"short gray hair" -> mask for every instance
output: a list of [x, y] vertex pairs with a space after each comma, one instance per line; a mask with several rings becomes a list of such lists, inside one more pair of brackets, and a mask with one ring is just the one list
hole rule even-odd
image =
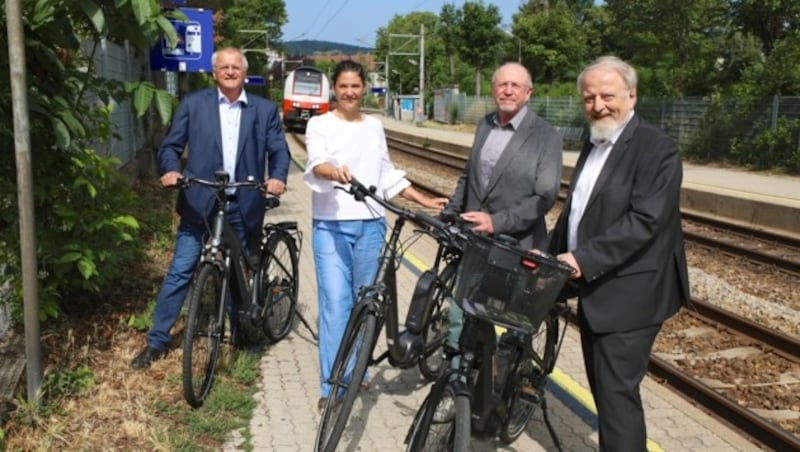
[[212, 69], [216, 67], [216, 63], [218, 54], [223, 53], [237, 53], [241, 55], [243, 62], [244, 70], [247, 71], [248, 67], [248, 61], [244, 53], [240, 49], [233, 47], [226, 47], [217, 50], [213, 52], [211, 59]]

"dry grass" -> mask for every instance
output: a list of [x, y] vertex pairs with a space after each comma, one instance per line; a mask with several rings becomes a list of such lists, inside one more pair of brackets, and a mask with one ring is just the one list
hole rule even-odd
[[[137, 189], [143, 197], [145, 210], [136, 215], [140, 220], [167, 223], [152, 226], [153, 233], [142, 242], [145, 256], [126, 270], [126, 278], [102, 296], [89, 300], [75, 300], [57, 322], [45, 324], [42, 336], [45, 379], [52, 378], [66, 393], [53, 400], [51, 394], [46, 394], [38, 410], [21, 401], [10, 419], [0, 430], [0, 450], [5, 440], [6, 450], [134, 450], [219, 449], [221, 442], [217, 434], [208, 434], [194, 424], [196, 419], [210, 413], [189, 408], [182, 396], [179, 336], [173, 342], [174, 346], [168, 356], [145, 371], [134, 371], [129, 366], [130, 359], [145, 345], [144, 333], [127, 325], [132, 316], [150, 317], [146, 306], [155, 296], [170, 258], [173, 239], [169, 225], [174, 196], [167, 194], [153, 183], [138, 183]], [[86, 385], [85, 389], [77, 395], [73, 389]], [[90, 370], [83, 374], [74, 372], [82, 367]], [[20, 401], [26, 392], [22, 388]]]

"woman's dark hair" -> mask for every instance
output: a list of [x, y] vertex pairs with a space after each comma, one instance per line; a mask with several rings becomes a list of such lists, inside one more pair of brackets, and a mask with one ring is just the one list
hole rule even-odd
[[333, 70], [332, 81], [334, 85], [335, 85], [341, 73], [346, 72], [356, 72], [359, 76], [362, 82], [362, 83], [366, 84], [366, 72], [363, 66], [359, 63], [355, 61], [351, 60], [343, 60], [336, 64]]

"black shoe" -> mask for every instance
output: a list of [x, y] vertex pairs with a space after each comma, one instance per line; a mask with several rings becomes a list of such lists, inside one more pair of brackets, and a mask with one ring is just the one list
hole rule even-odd
[[131, 361], [130, 366], [135, 369], [141, 369], [148, 368], [153, 361], [163, 358], [166, 354], [168, 350], [158, 350], [148, 346], [141, 352]]

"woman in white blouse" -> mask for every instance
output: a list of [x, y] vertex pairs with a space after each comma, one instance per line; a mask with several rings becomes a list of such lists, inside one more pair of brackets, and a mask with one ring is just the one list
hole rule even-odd
[[390, 161], [384, 131], [379, 119], [362, 114], [360, 104], [366, 89], [365, 70], [359, 63], [345, 59], [335, 66], [332, 78], [333, 89], [338, 102], [337, 108], [329, 113], [311, 118], [306, 127], [306, 141], [308, 161], [304, 177], [312, 192], [312, 207], [313, 225], [312, 238], [318, 290], [319, 316], [319, 345], [321, 397], [317, 408], [321, 411], [330, 390], [328, 382], [332, 366], [359, 288], [372, 283], [375, 275], [386, 229], [383, 209], [379, 206], [357, 201], [344, 191], [335, 189], [337, 185], [347, 184], [354, 175], [365, 186], [375, 186], [386, 200], [399, 194], [428, 208], [442, 209], [447, 204], [447, 198], [431, 198], [414, 189], [401, 170], [396, 169]]

